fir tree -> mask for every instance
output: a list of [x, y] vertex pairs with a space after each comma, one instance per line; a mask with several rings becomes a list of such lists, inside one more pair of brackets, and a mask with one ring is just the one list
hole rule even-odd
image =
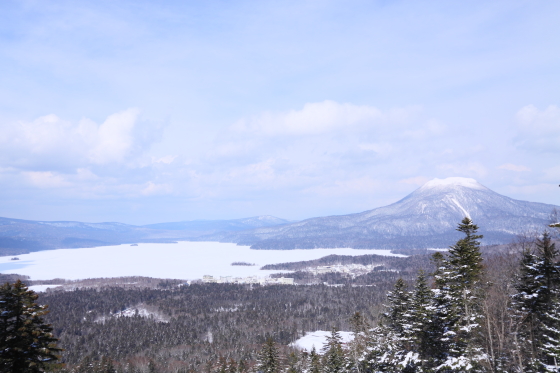
[[412, 366], [431, 366], [430, 362], [434, 343], [431, 332], [431, 325], [433, 317], [433, 295], [428, 286], [424, 271], [420, 271], [416, 281], [415, 290], [412, 298], [410, 311], [407, 313], [408, 319], [407, 325], [409, 326], [405, 333], [405, 337], [411, 346], [410, 350], [416, 355], [416, 359], [408, 362], [410, 366], [409, 370], [413, 372]]
[[557, 262], [558, 252], [548, 233], [544, 232], [542, 239], [536, 240], [536, 252], [534, 253], [529, 250], [524, 251], [520, 264], [520, 271], [515, 283], [518, 293], [513, 296], [513, 305], [521, 320], [523, 326], [520, 332], [520, 339], [526, 343], [528, 352], [525, 365], [526, 371], [547, 371], [550, 367], [558, 364], [560, 345], [558, 333], [560, 326], [558, 322], [558, 310], [560, 279], [560, 266]]
[[405, 315], [408, 311], [410, 306], [410, 295], [407, 289], [407, 285], [402, 278], [399, 278], [395, 284], [393, 291], [388, 293], [387, 298], [389, 303], [388, 306], [388, 311], [383, 315], [387, 322], [387, 326], [400, 335], [403, 331], [403, 327], [405, 323]]
[[309, 373], [320, 373], [321, 371], [321, 360], [319, 355], [316, 351], [315, 346], [313, 346], [309, 356]]
[[0, 371], [5, 372], [31, 373], [42, 372], [59, 359], [57, 353], [62, 350], [56, 346], [57, 339], [53, 337], [52, 327], [44, 322], [43, 316], [48, 313], [47, 306], [38, 305], [35, 301], [38, 297], [36, 293], [30, 290], [19, 279], [14, 285], [7, 283], [0, 287]]
[[[481, 280], [483, 271], [482, 258], [479, 240], [484, 236], [476, 234], [479, 227], [474, 224], [470, 218], [465, 217], [458, 226], [457, 230], [465, 234], [464, 238], [458, 240], [456, 244], [450, 247], [447, 257], [436, 257], [439, 267], [436, 272], [436, 281], [437, 289], [435, 301], [435, 322], [441, 325], [434, 325], [434, 340], [438, 341], [436, 335], [441, 333], [443, 338], [440, 342], [442, 364], [437, 369], [445, 372], [466, 371], [477, 369], [478, 362], [482, 357], [477, 344], [478, 332], [482, 315], [480, 304], [483, 295]], [[438, 353], [436, 349], [433, 353]]]
[[272, 338], [268, 338], [262, 347], [259, 353], [257, 367], [256, 371], [259, 373], [280, 373], [280, 364], [278, 351], [275, 343]]
[[293, 350], [288, 356], [286, 362], [286, 368], [285, 372], [288, 373], [302, 373], [301, 369], [300, 368], [300, 363], [299, 358], [296, 353]]
[[345, 372], [347, 365], [347, 361], [345, 353], [342, 347], [342, 339], [339, 332], [335, 329], [333, 329], [330, 336], [327, 337], [327, 342], [323, 349], [324, 354], [323, 357], [324, 362], [323, 365], [323, 373], [340, 373]]

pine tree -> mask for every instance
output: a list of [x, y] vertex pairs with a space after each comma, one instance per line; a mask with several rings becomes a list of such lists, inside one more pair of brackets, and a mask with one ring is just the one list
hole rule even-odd
[[52, 327], [44, 322], [43, 316], [48, 313], [47, 306], [42, 306], [35, 303], [38, 296], [35, 292], [29, 290], [25, 284], [18, 280], [14, 285], [7, 283], [0, 287], [0, 371], [24, 373], [31, 372], [42, 372], [59, 359], [57, 353], [62, 350], [56, 346], [57, 339], [53, 337]]
[[280, 364], [278, 351], [275, 343], [272, 338], [268, 338], [262, 347], [259, 353], [257, 367], [256, 371], [259, 373], [280, 373]]

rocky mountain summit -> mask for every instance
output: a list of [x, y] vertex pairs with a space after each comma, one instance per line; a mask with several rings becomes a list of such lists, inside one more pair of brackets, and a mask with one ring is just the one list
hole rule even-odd
[[458, 223], [466, 216], [471, 218], [480, 228], [480, 233], [484, 235], [483, 244], [499, 244], [508, 243], [518, 235], [530, 231], [543, 231], [550, 222], [551, 212], [559, 206], [516, 200], [499, 194], [470, 178], [453, 177], [453, 178], [431, 180], [401, 200], [390, 205], [354, 214], [313, 218], [294, 223], [271, 227], [265, 227], [246, 231], [225, 233], [204, 238], [251, 245], [253, 249], [302, 249], [348, 247], [357, 248], [382, 248], [405, 252], [413, 249], [446, 248], [461, 236], [455, 229]]

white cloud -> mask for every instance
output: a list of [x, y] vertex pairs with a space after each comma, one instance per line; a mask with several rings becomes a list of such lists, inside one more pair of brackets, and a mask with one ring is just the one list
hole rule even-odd
[[555, 105], [551, 105], [543, 111], [540, 110], [533, 105], [529, 105], [522, 108], [516, 115], [518, 123], [518, 133], [516, 139], [516, 143], [523, 148], [540, 152], [560, 152], [560, 108]]
[[[23, 121], [0, 125], [0, 159], [5, 164], [20, 168], [40, 171], [49, 170], [58, 170], [64, 168], [83, 168], [88, 165], [120, 164], [146, 150], [155, 140], [159, 139], [157, 133], [146, 137], [145, 130], [138, 122], [139, 111], [135, 109], [129, 109], [108, 116], [106, 120], [99, 125], [88, 119], [83, 119], [76, 123], [63, 120], [53, 114], [46, 115], [30, 122]], [[159, 128], [155, 130], [161, 132]]]
[[266, 112], [252, 118], [239, 120], [232, 127], [233, 131], [244, 132], [254, 132], [269, 135], [288, 134], [295, 135], [318, 134], [339, 130], [350, 130], [356, 128], [367, 128], [373, 126], [391, 126], [400, 125], [409, 121], [411, 116], [415, 115], [419, 108], [417, 107], [394, 109], [384, 112], [375, 107], [366, 105], [356, 105], [348, 103], [338, 103], [329, 99], [322, 102], [308, 103], [300, 110], [291, 110], [287, 112], [279, 113]]
[[497, 168], [502, 169], [517, 172], [526, 172], [531, 171], [531, 169], [525, 166], [521, 165], [517, 165], [509, 163], [501, 165]]
[[31, 171], [27, 172], [22, 173], [28, 180], [31, 184], [37, 187], [42, 188], [55, 188], [66, 187], [70, 185], [62, 176], [49, 171], [43, 172], [38, 172]]
[[93, 163], [100, 164], [104, 164], [112, 162], [122, 162], [132, 149], [134, 141], [132, 131], [137, 120], [139, 112], [137, 109], [129, 109], [125, 111], [110, 115], [97, 129], [92, 147], [89, 152], [89, 158]]

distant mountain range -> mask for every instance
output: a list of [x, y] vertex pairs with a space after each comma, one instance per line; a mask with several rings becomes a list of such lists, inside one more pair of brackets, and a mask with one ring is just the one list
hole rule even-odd
[[480, 233], [484, 235], [482, 242], [487, 245], [508, 243], [521, 233], [535, 231], [542, 232], [550, 222], [551, 211], [556, 208], [560, 210], [559, 206], [517, 200], [498, 194], [470, 178], [452, 178], [432, 180], [399, 201], [390, 205], [355, 214], [314, 218], [280, 226], [259, 228], [247, 231], [221, 233], [203, 238], [209, 240], [215, 240], [250, 245], [254, 249], [301, 249], [346, 247], [357, 248], [380, 248], [409, 253], [411, 249], [446, 248], [462, 236], [455, 230], [459, 222], [466, 216], [471, 218], [480, 228]]
[[390, 205], [359, 213], [347, 215], [320, 217], [294, 222], [270, 216], [262, 216], [231, 220], [201, 220], [163, 223], [138, 226], [116, 223], [97, 223], [33, 221], [4, 218], [0, 218], [0, 255], [9, 255], [46, 249], [87, 247], [142, 242], [170, 242], [179, 240], [231, 242], [250, 246], [254, 249], [272, 249], [353, 248], [377, 248], [390, 249], [397, 252], [409, 252], [420, 249], [449, 247], [461, 236], [455, 229], [458, 223], [467, 215], [480, 227], [484, 244], [501, 244], [509, 242], [522, 232], [543, 231], [550, 222], [551, 211], [560, 206], [515, 200], [492, 191], [473, 179], [461, 178], [433, 179], [399, 201]]
[[164, 223], [145, 225], [143, 227], [152, 229], [169, 230], [176, 230], [198, 232], [204, 232], [204, 234], [209, 234], [210, 232], [223, 231], [238, 231], [256, 228], [272, 226], [290, 223], [290, 221], [271, 216], [259, 216], [232, 220], [200, 220]]
[[202, 236], [206, 236], [222, 232], [236, 231], [289, 223], [289, 221], [271, 216], [258, 216], [244, 219], [226, 220], [201, 220], [155, 224], [139, 226], [111, 222], [101, 223], [86, 223], [70, 221], [35, 221], [5, 218], [0, 218], [0, 255], [14, 255], [34, 251], [61, 248], [72, 248], [100, 246], [142, 242], [173, 242], [177, 240], [192, 240]]

